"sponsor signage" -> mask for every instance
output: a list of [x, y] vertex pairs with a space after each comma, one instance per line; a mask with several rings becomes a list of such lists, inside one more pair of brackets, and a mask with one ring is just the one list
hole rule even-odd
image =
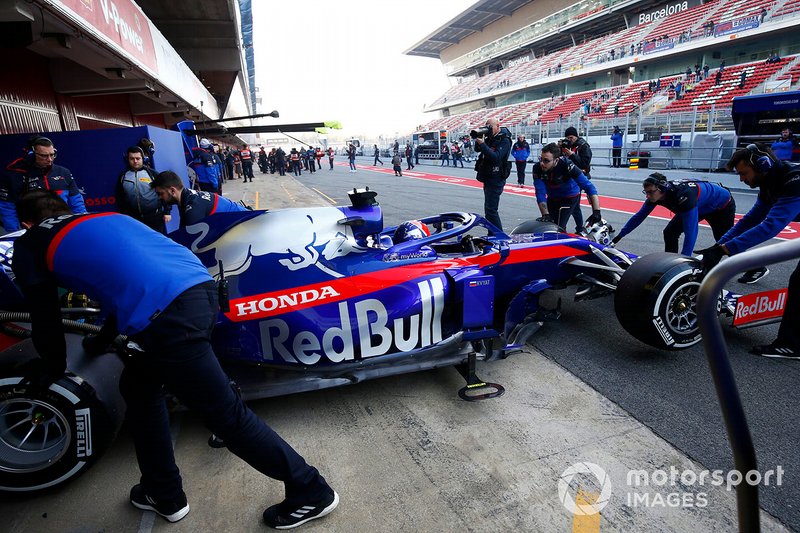
[[154, 44], [150, 29], [150, 22], [138, 6], [130, 0], [55, 0], [54, 5], [72, 18], [76, 18], [86, 26], [93, 30], [116, 48], [121, 50], [126, 55], [155, 73], [159, 73]]
[[642, 50], [643, 54], [648, 54], [662, 51], [667, 50], [674, 48], [674, 42], [668, 41], [657, 45], [656, 42], [649, 42], [644, 45]]
[[759, 27], [760, 23], [759, 16], [755, 15], [721, 23], [714, 26], [714, 36], [717, 37], [731, 34]]
[[632, 18], [633, 25], [647, 24], [681, 12], [686, 11], [692, 7], [699, 5], [699, 0], [684, 0], [665, 4], [651, 11], [640, 13], [638, 17]]
[[785, 308], [788, 289], [787, 288], [740, 296], [737, 301], [733, 323], [735, 327], [751, 324], [781, 317]]

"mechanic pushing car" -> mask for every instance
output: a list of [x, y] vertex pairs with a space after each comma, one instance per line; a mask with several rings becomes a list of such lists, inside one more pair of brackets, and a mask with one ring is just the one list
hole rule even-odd
[[212, 214], [226, 212], [246, 211], [247, 208], [216, 193], [204, 191], [200, 192], [185, 188], [180, 177], [172, 171], [163, 171], [154, 178], [150, 185], [156, 192], [160, 200], [169, 206], [177, 204], [179, 212], [181, 228], [195, 223]]
[[[649, 175], [643, 182], [643, 189], [646, 199], [639, 211], [632, 216], [612, 241], [615, 245], [623, 238], [639, 226], [658, 205], [665, 207], [675, 215], [663, 230], [665, 252], [678, 253], [680, 235], [684, 233], [684, 241], [680, 253], [690, 257], [697, 241], [699, 221], [706, 221], [711, 228], [715, 241], [719, 239], [733, 226], [736, 206], [735, 201], [730, 191], [722, 185], [699, 180], [668, 180], [665, 175], [657, 172]], [[739, 278], [738, 282], [752, 284], [759, 280], [770, 271], [763, 267], [749, 271]]]
[[[792, 221], [800, 221], [800, 165], [778, 160], [768, 145], [757, 143], [736, 151], [727, 164], [727, 168], [736, 172], [740, 180], [752, 189], [759, 188], [758, 196], [752, 208], [726, 233], [713, 246], [695, 252], [702, 255], [702, 269], [706, 273], [719, 263], [723, 256], [737, 254], [775, 237]], [[800, 361], [800, 263], [789, 278], [786, 304], [776, 340], [770, 344], [752, 347], [751, 353], [765, 357], [795, 359]]]
[[512, 165], [508, 160], [511, 148], [511, 135], [508, 129], [500, 126], [499, 121], [493, 117], [486, 121], [485, 126], [471, 131], [470, 135], [475, 141], [475, 150], [479, 155], [475, 165], [476, 179], [483, 183], [485, 218], [502, 231], [502, 223], [498, 213], [500, 196], [502, 193]]
[[87, 354], [103, 354], [120, 331], [129, 337], [128, 352], [119, 388], [127, 404], [126, 418], [131, 429], [141, 475], [140, 482], [131, 489], [130, 501], [135, 507], [156, 512], [170, 522], [181, 520], [190, 510], [174, 457], [164, 390], [169, 391], [185, 406], [200, 413], [207, 427], [235, 454], [266, 476], [285, 482], [285, 500], [264, 510], [263, 519], [270, 527], [288, 529], [328, 514], [338, 505], [339, 497], [318, 472], [243, 403], [220, 366], [209, 341], [219, 310], [217, 288], [200, 260], [186, 248], [127, 216], [113, 213], [72, 215], [68, 205], [54, 192], [39, 190], [27, 193], [17, 202], [17, 213], [26, 233], [16, 241], [13, 270], [31, 309], [32, 341], [39, 355], [23, 369], [27, 386], [36, 395], [62, 376], [66, 369], [66, 347], [57, 287], [61, 286], [85, 293], [98, 300], [109, 315], [99, 335], [83, 339]]
[[586, 192], [592, 208], [592, 215], [586, 220], [589, 226], [602, 221], [598, 194], [595, 187], [581, 170], [567, 158], [561, 155], [561, 149], [557, 143], [549, 143], [542, 148], [539, 164], [535, 164], [532, 169], [533, 179], [537, 201], [541, 214], [540, 221], [554, 222], [563, 229], [575, 211], [579, 209], [581, 190]]

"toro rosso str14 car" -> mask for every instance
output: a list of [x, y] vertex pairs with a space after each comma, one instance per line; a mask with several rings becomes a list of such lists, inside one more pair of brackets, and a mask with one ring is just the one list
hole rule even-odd
[[[563, 233], [555, 224], [530, 221], [506, 235], [477, 214], [445, 213], [387, 229], [373, 191], [352, 191], [350, 206], [220, 213], [170, 235], [192, 250], [218, 281], [224, 299], [212, 340], [215, 352], [247, 400], [360, 382], [367, 379], [446, 366], [456, 366], [468, 383], [458, 394], [466, 400], [502, 395], [501, 385], [482, 382], [475, 374], [476, 361], [500, 360], [521, 346], [545, 322], [559, 317], [559, 309], [544, 309], [538, 302], [543, 291], [577, 286], [576, 298], [585, 299], [615, 294], [616, 313], [623, 327], [639, 340], [661, 349], [681, 349], [700, 341], [694, 304], [699, 282], [698, 261], [673, 254], [652, 254], [641, 259], [608, 246], [610, 236], [605, 225], [590, 228], [589, 238]], [[65, 302], [65, 322], [75, 333], [68, 334], [68, 372], [44, 393], [33, 395], [23, 385], [19, 366], [36, 355], [29, 339], [25, 338], [27, 317], [10, 269], [15, 234], [0, 238], [0, 320], [7, 348], [0, 355], [0, 490], [26, 492], [55, 486], [80, 474], [96, 459], [117, 432], [124, 410], [117, 387], [125, 353], [90, 357], [81, 349], [81, 335], [95, 330], [98, 315], [88, 299], [76, 307], [77, 295]], [[117, 343], [123, 353], [127, 341], [119, 338]]]

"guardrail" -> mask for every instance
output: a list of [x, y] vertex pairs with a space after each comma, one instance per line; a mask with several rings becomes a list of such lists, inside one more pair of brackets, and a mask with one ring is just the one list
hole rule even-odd
[[[748, 472], [757, 468], [755, 449], [735, 380], [717, 310], [718, 296], [724, 285], [737, 274], [754, 268], [792, 259], [800, 258], [800, 240], [793, 240], [748, 251], [726, 259], [708, 273], [700, 286], [697, 301], [698, 322], [702, 335], [704, 346], [734, 458], [735, 467], [740, 472]], [[738, 522], [740, 532], [760, 532], [760, 512], [758, 486], [741, 482], [736, 488]]]

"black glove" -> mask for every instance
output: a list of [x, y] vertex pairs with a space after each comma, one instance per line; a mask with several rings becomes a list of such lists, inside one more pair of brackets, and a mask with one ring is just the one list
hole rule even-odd
[[550, 214], [545, 214], [540, 217], [536, 219], [536, 221], [541, 222], [551, 222], [549, 223], [555, 222]]
[[82, 345], [85, 352], [89, 355], [96, 356], [101, 355], [109, 351], [109, 344], [104, 339], [97, 335], [88, 335], [82, 339]]
[[21, 368], [23, 375], [23, 380], [20, 385], [25, 386], [29, 394], [33, 396], [38, 396], [44, 391], [48, 389], [50, 385], [63, 376], [66, 370], [66, 366], [65, 362], [55, 362], [43, 359], [39, 357], [25, 363]]
[[600, 210], [593, 210], [593, 211], [592, 215], [587, 218], [586, 223], [588, 225], [592, 225], [596, 223], [600, 223], [602, 221], [601, 212]]
[[622, 240], [622, 236], [618, 235], [614, 237], [611, 242], [612, 245], [616, 245], [618, 242]]
[[704, 273], [708, 272], [718, 264], [724, 255], [727, 255], [720, 244], [715, 244], [708, 248], [694, 251], [694, 253], [702, 255], [701, 268]]

